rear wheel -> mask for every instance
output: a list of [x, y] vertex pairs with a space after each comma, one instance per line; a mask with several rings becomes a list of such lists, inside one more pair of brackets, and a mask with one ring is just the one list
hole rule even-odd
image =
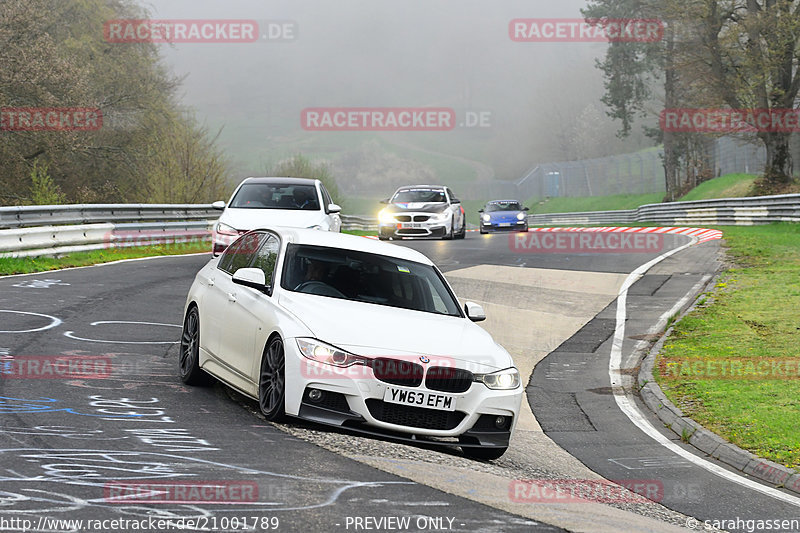
[[259, 385], [259, 406], [266, 419], [270, 421], [279, 421], [285, 417], [285, 358], [282, 338], [276, 335], [269, 341], [262, 357]]
[[199, 312], [196, 306], [192, 306], [188, 311], [185, 318], [182, 332], [180, 348], [179, 365], [179, 372], [181, 380], [188, 385], [203, 385], [208, 384], [211, 380], [210, 376], [203, 371], [199, 365]]

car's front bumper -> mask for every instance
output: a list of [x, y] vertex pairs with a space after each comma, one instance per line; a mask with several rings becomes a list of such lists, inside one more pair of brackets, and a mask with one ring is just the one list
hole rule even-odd
[[493, 221], [486, 222], [482, 220], [480, 228], [482, 232], [495, 232], [510, 231], [512, 232], [527, 231], [528, 227], [527, 220], [521, 220], [497, 222]]
[[[459, 443], [480, 446], [506, 446], [517, 420], [523, 393], [523, 387], [511, 390], [493, 390], [478, 382], [473, 382], [469, 389], [461, 393], [446, 393], [429, 389], [423, 384], [417, 387], [402, 387], [378, 380], [370, 368], [357, 366], [341, 369], [307, 359], [300, 354], [293, 340], [288, 340], [285, 345], [287, 387], [286, 392], [286, 414], [317, 422], [349, 428], [367, 433], [412, 440], [422, 437], [446, 440], [440, 444], [452, 445]], [[453, 397], [455, 411], [448, 411], [384, 402], [384, 395], [388, 387], [417, 392], [426, 392]], [[322, 392], [322, 397], [312, 400], [308, 392], [314, 389]], [[503, 417], [505, 424], [496, 424], [498, 417]]]
[[436, 218], [430, 213], [421, 212], [413, 213], [414, 212], [395, 215], [393, 221], [383, 221], [379, 223], [379, 231], [381, 236], [387, 238], [440, 238], [445, 236], [449, 233], [452, 226], [452, 217], [440, 218]]

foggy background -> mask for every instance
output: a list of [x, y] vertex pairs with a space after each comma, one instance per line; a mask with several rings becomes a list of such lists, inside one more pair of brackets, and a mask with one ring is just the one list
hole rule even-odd
[[[457, 192], [480, 180], [516, 180], [535, 164], [632, 152], [652, 145], [637, 126], [631, 138], [621, 142], [615, 136], [618, 126], [607, 117], [601, 101], [604, 80], [594, 64], [606, 51], [605, 43], [517, 43], [508, 38], [508, 23], [515, 18], [580, 18], [581, 0], [341, 0], [333, 2], [326, 0], [153, 0], [143, 3], [155, 18], [290, 20], [298, 23], [295, 41], [239, 44], [161, 44], [166, 63], [176, 75], [183, 76], [182, 99], [212, 131], [222, 128], [219, 142], [231, 159], [236, 180], [249, 175], [265, 175], [273, 164], [296, 153], [329, 164], [343, 194], [358, 197], [386, 197], [398, 184], [432, 182], [451, 184]], [[466, 110], [491, 113], [490, 128], [460, 128], [443, 132], [307, 132], [300, 125], [300, 110], [309, 107], [372, 107], [453, 107], [461, 123]]]

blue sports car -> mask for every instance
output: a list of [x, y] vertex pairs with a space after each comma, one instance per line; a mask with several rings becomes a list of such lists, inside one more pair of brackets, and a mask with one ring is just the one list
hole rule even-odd
[[513, 231], [528, 232], [527, 215], [528, 207], [523, 207], [520, 202], [513, 200], [495, 200], [487, 203], [484, 208], [479, 211], [481, 220], [480, 227], [480, 233], [487, 233], [491, 231]]

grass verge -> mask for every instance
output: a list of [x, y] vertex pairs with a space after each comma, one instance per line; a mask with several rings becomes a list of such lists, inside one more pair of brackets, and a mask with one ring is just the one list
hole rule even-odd
[[729, 174], [703, 182], [678, 200], [681, 201], [687, 201], [711, 199], [744, 197], [749, 195], [757, 176], [748, 174]]
[[121, 260], [154, 256], [160, 256], [210, 252], [210, 243], [206, 242], [194, 243], [167, 244], [155, 246], [112, 248], [83, 252], [77, 252], [55, 257], [28, 257], [16, 258], [0, 257], [0, 275], [24, 274], [104, 263]]
[[[729, 255], [736, 265], [724, 273], [714, 290], [699, 299], [704, 302], [677, 324], [657, 360], [654, 376], [666, 395], [688, 416], [734, 444], [764, 458], [800, 470], [800, 376], [797, 369], [800, 364], [800, 224], [776, 224], [767, 226], [723, 228]], [[747, 376], [734, 371], [734, 365], [741, 365]], [[768, 361], [767, 366], [757, 366]]]
[[606, 196], [580, 197], [562, 197], [545, 199], [531, 198], [524, 204], [531, 208], [531, 213], [536, 214], [594, 211], [634, 209], [642, 205], [653, 203], [660, 203], [663, 198], [663, 193], [651, 193], [647, 194], [630, 194]]

